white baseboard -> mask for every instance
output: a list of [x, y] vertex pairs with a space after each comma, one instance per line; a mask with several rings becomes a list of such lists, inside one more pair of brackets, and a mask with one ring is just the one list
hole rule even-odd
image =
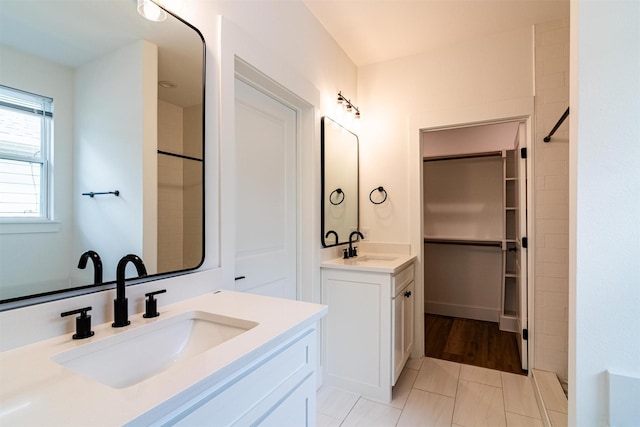
[[486, 321], [495, 322], [499, 322], [500, 318], [500, 310], [482, 307], [466, 306], [453, 304], [434, 302], [425, 301], [425, 312], [427, 313], [440, 315]]
[[511, 316], [507, 316], [501, 315], [500, 318], [499, 324], [499, 328], [501, 331], [514, 332], [518, 332], [518, 325], [516, 317]]

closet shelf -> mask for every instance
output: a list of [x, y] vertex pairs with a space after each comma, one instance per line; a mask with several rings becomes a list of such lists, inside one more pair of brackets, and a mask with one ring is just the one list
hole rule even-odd
[[502, 151], [493, 151], [489, 152], [468, 153], [453, 155], [444, 155], [440, 156], [424, 157], [423, 160], [425, 162], [442, 161], [449, 160], [459, 160], [476, 158], [489, 157], [502, 157]]
[[479, 246], [502, 247], [502, 240], [480, 239], [468, 239], [462, 238], [442, 237], [424, 236], [424, 243], [437, 244], [465, 245], [474, 246]]

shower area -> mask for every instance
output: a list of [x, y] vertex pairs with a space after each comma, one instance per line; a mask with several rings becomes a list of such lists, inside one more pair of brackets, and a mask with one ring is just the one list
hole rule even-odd
[[158, 271], [176, 271], [196, 267], [202, 259], [202, 185], [203, 167], [202, 105], [183, 107], [159, 99], [158, 106], [159, 125], [158, 134]]

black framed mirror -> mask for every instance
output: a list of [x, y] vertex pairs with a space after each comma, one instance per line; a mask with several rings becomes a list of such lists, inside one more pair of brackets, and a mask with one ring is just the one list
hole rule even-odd
[[321, 123], [321, 161], [322, 179], [321, 222], [322, 242], [323, 248], [348, 243], [350, 232], [358, 230], [359, 224], [359, 180], [358, 176], [359, 154], [359, 141], [358, 136], [344, 127], [334, 120], [325, 116]]
[[[51, 142], [44, 172], [48, 180], [42, 188], [48, 190], [48, 199], [39, 217], [0, 213], [0, 302], [4, 305], [17, 301], [59, 299], [70, 291], [97, 290], [115, 281], [116, 265], [122, 256], [131, 253], [141, 256], [149, 273], [146, 281], [162, 275], [184, 272], [198, 268], [204, 260], [204, 140], [205, 46], [203, 36], [195, 27], [168, 12], [164, 20], [155, 23], [138, 14], [135, 0], [95, 0], [82, 2], [65, 0], [3, 0], [0, 21], [0, 86], [53, 99]], [[100, 280], [91, 263], [80, 269], [82, 255], [91, 251], [99, 254], [103, 276]], [[7, 123], [0, 118], [0, 136], [10, 133]], [[130, 265], [125, 276], [136, 277]]]

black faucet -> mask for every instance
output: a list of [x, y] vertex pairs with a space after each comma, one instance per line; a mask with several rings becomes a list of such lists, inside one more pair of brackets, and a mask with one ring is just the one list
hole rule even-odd
[[325, 238], [328, 238], [331, 234], [335, 235], [336, 246], [337, 244], [338, 246], [339, 240], [338, 235], [336, 231], [332, 230], [330, 230], [325, 234]]
[[91, 258], [94, 268], [94, 284], [101, 284], [103, 281], [103, 267], [101, 259], [98, 253], [92, 250], [90, 250], [83, 253], [80, 258], [78, 264], [77, 268], [81, 269], [85, 269], [87, 264], [87, 259]]
[[363, 239], [364, 239], [364, 235], [360, 232], [356, 230], [356, 231], [351, 232], [349, 238], [349, 246], [348, 253], [349, 257], [353, 257], [357, 256], [357, 248], [352, 247], [353, 243], [353, 236], [356, 235]]
[[147, 275], [147, 271], [141, 258], [136, 255], [130, 254], [121, 258], [117, 266], [116, 279], [116, 297], [114, 301], [114, 321], [111, 327], [123, 327], [128, 325], [131, 323], [128, 319], [128, 300], [125, 296], [125, 270], [128, 263], [131, 262], [135, 265], [138, 275], [142, 277]]

